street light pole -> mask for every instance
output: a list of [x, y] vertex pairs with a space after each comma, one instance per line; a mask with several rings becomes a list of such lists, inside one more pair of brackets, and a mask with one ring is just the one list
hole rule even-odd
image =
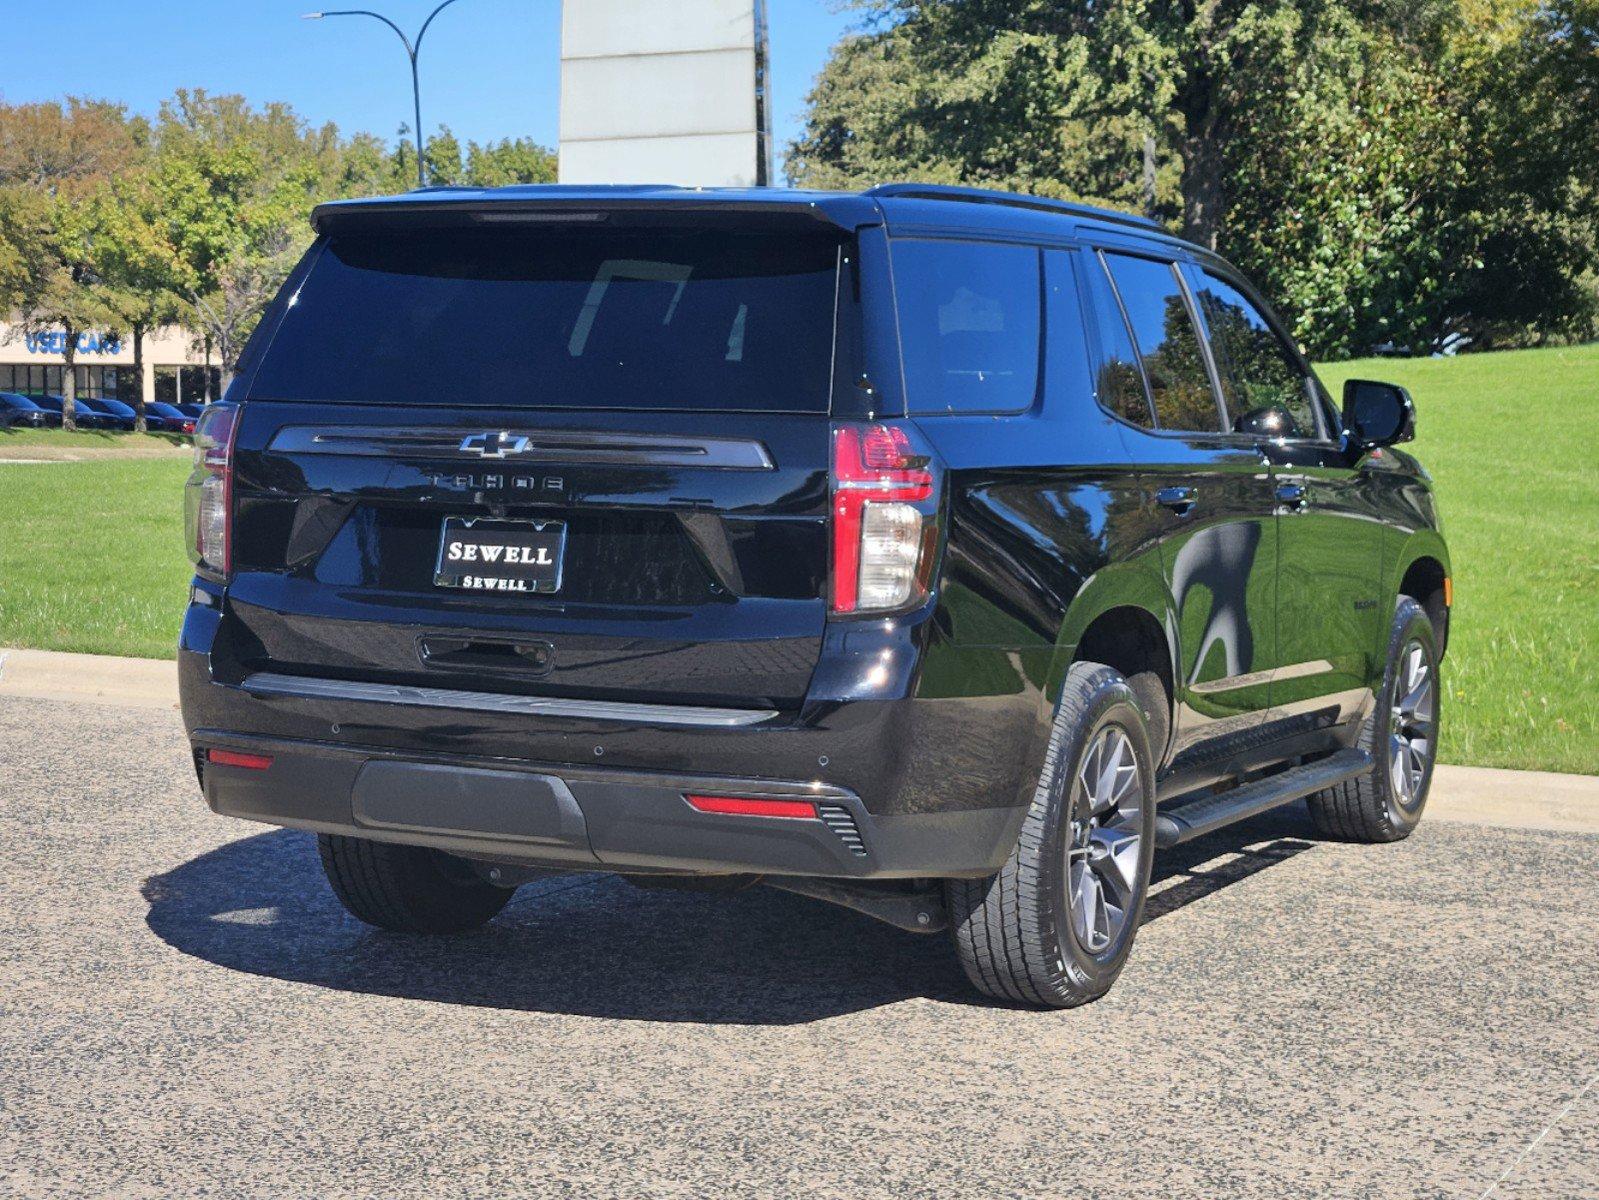
[[421, 123], [418, 57], [422, 42], [429, 27], [440, 12], [457, 0], [443, 0], [424, 21], [413, 42], [394, 21], [379, 13], [368, 10], [330, 10], [303, 14], [302, 19], [313, 20], [341, 16], [363, 16], [375, 19], [386, 25], [400, 38], [408, 56], [412, 75], [414, 112], [414, 137], [416, 141], [418, 186], [426, 186]]

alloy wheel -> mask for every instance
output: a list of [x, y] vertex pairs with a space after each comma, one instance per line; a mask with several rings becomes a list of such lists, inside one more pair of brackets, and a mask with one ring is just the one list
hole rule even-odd
[[1144, 792], [1133, 745], [1123, 728], [1110, 724], [1098, 732], [1082, 759], [1074, 790], [1067, 859], [1067, 881], [1072, 930], [1083, 950], [1096, 957], [1117, 943], [1135, 906], [1140, 870]]
[[1388, 751], [1389, 772], [1393, 793], [1400, 807], [1410, 813], [1420, 804], [1433, 753], [1436, 728], [1436, 685], [1435, 672], [1426, 649], [1419, 640], [1411, 639], [1402, 652], [1391, 714]]

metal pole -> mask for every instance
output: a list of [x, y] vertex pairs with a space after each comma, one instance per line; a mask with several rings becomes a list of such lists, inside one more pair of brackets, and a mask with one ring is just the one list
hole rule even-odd
[[420, 94], [417, 54], [414, 49], [410, 55], [411, 70], [413, 82], [413, 92], [417, 153], [417, 165], [418, 187], [426, 186], [424, 167], [424, 154], [421, 131]]
[[444, 0], [426, 17], [413, 42], [394, 21], [379, 13], [369, 10], [331, 10], [304, 14], [302, 19], [315, 20], [338, 16], [366, 16], [377, 20], [388, 26], [402, 41], [410, 63], [413, 87], [414, 121], [414, 139], [416, 147], [418, 187], [426, 186], [422, 127], [421, 120], [418, 58], [423, 38], [432, 22], [443, 9], [453, 4], [457, 0]]

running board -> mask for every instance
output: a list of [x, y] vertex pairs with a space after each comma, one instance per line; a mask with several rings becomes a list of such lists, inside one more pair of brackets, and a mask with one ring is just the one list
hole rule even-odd
[[1156, 814], [1155, 844], [1162, 849], [1178, 845], [1369, 772], [1374, 766], [1372, 757], [1363, 750], [1350, 749], [1337, 752], [1328, 757], [1216, 794], [1182, 804]]

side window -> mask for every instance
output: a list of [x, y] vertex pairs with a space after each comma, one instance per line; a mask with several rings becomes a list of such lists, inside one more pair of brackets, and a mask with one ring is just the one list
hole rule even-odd
[[1104, 255], [1127, 313], [1151, 394], [1158, 426], [1169, 431], [1221, 432], [1221, 418], [1202, 353], [1198, 335], [1173, 264], [1109, 253]]
[[1153, 427], [1154, 419], [1137, 354], [1115, 293], [1098, 254], [1089, 250], [1084, 256], [1083, 263], [1099, 346], [1099, 353], [1095, 381], [1095, 391], [1100, 404], [1111, 412], [1129, 422], [1147, 428]]
[[905, 240], [893, 244], [892, 261], [909, 411], [922, 414], [1016, 412], [1032, 407], [1038, 385], [1041, 325], [1041, 256], [1037, 248], [983, 243]]
[[1206, 320], [1228, 411], [1235, 431], [1293, 438], [1315, 438], [1320, 435], [1307, 379], [1297, 360], [1257, 307], [1233, 286], [1206, 272], [1199, 296]]

